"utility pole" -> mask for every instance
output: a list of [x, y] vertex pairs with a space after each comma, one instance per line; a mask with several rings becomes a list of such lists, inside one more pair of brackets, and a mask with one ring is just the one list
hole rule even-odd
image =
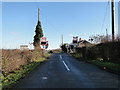
[[40, 9], [38, 7], [38, 21], [40, 21]]
[[108, 42], [108, 32], [106, 27], [106, 39]]
[[114, 0], [111, 1], [112, 14], [112, 41], [116, 40], [115, 39], [115, 23], [114, 10], [115, 10], [114, 7]]
[[118, 2], [118, 39], [120, 42], [120, 2]]

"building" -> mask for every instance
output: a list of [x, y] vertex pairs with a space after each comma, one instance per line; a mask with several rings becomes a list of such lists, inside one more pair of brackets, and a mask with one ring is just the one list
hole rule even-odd
[[85, 47], [90, 47], [94, 45], [85, 40], [81, 40], [80, 42], [79, 40], [77, 47], [82, 47], [80, 48]]
[[28, 48], [29, 50], [28, 45], [20, 45], [20, 50], [28, 50]]

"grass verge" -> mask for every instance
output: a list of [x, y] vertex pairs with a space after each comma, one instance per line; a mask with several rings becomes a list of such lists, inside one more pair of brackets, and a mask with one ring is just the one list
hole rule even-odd
[[2, 82], [2, 86], [3, 90], [4, 88], [8, 88], [13, 87], [15, 83], [19, 81], [19, 80], [23, 78], [29, 73], [35, 69], [39, 64], [40, 66], [40, 63], [44, 62], [47, 58], [48, 60], [49, 54], [48, 55], [46, 52], [45, 57], [43, 57], [35, 61], [28, 64], [22, 65], [17, 69], [9, 73], [10, 74], [6, 76], [6, 75], [1, 74]]
[[116, 74], [120, 74], [120, 64], [118, 64], [111, 62], [107, 62], [96, 60], [89, 60], [81, 58], [81, 55], [80, 55], [76, 53], [72, 54], [73, 57], [81, 61], [85, 61], [85, 62], [93, 64], [99, 67], [100, 68], [105, 70]]

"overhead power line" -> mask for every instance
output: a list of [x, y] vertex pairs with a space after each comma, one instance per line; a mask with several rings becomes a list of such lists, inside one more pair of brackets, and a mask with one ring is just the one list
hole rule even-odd
[[102, 31], [105, 21], [106, 17], [109, 4], [109, 0], [108, 1], [108, 2], [106, 6], [106, 9], [103, 21], [102, 25], [101, 30]]

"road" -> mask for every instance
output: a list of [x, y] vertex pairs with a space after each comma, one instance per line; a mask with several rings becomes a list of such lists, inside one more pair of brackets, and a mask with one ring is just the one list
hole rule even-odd
[[15, 88], [118, 88], [118, 85], [120, 89], [120, 79], [118, 75], [107, 72], [98, 68], [97, 66], [80, 61], [79, 61], [75, 59], [71, 56], [69, 54], [63, 53], [58, 53], [54, 54], [51, 54], [50, 60], [49, 58], [46, 62], [45, 62], [41, 64], [33, 71], [23, 79], [17, 84], [16, 83]]

